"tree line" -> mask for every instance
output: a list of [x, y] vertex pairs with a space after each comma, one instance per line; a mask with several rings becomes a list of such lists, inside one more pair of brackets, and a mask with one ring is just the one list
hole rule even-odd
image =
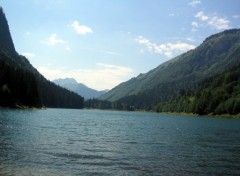
[[160, 103], [156, 106], [155, 110], [158, 112], [180, 112], [193, 113], [201, 115], [213, 114], [214, 115], [228, 114], [235, 115], [240, 113], [240, 64], [229, 71], [214, 77], [206, 80], [202, 82], [193, 89], [187, 91], [183, 90], [179, 91], [178, 95], [174, 97], [169, 101]]
[[17, 54], [13, 55], [10, 55], [6, 52], [0, 52], [0, 106], [5, 107], [17, 107], [21, 106], [40, 107], [65, 108], [83, 108], [84, 104], [84, 99], [80, 96], [75, 93], [58, 86], [51, 82], [47, 80], [39, 73], [32, 67], [26, 58]]

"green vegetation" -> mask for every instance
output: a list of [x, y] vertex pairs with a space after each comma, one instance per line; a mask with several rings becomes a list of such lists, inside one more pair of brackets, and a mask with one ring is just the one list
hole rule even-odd
[[201, 83], [194, 89], [190, 91], [185, 92], [184, 90], [180, 91], [178, 96], [174, 97], [171, 101], [160, 103], [156, 106], [156, 112], [174, 112], [183, 113], [181, 112], [189, 113], [193, 113], [201, 115], [205, 115], [209, 114], [218, 115], [225, 114], [236, 115], [240, 113], [240, 65], [231, 70], [210, 79], [208, 79]]
[[95, 99], [89, 99], [84, 102], [84, 107], [90, 109], [115, 109], [112, 107], [112, 103], [108, 101], [100, 100], [93, 98]]

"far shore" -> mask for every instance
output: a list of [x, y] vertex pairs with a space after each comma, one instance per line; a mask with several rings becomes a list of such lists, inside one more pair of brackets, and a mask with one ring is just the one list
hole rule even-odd
[[45, 106], [41, 107], [28, 106], [22, 105], [16, 105], [13, 107], [0, 107], [0, 109], [13, 109], [28, 110], [46, 110], [47, 108], [48, 107], [43, 107]]
[[142, 109], [126, 110], [109, 109], [102, 109], [88, 108], [84, 108], [82, 109], [89, 110], [99, 110], [116, 111], [125, 111], [132, 112], [130, 111], [141, 112], [153, 112], [161, 114], [168, 114], [184, 116], [188, 116], [203, 117], [220, 118], [225, 118], [240, 119], [240, 114], [235, 115], [227, 114], [216, 115], [212, 114], [200, 115], [192, 113], [180, 112], [159, 112], [146, 110]]
[[169, 114], [187, 116], [203, 117], [207, 117], [218, 118], [227, 118], [240, 119], [240, 114], [235, 115], [227, 114], [216, 115], [212, 114], [200, 115], [192, 113], [180, 112], [158, 112], [161, 114]]
[[[161, 114], [166, 114], [175, 115], [186, 116], [203, 117], [220, 118], [238, 119], [240, 119], [240, 114], [234, 115], [228, 114], [224, 114], [218, 115], [212, 114], [200, 115], [192, 113], [180, 112], [160, 112], [145, 110], [140, 109], [130, 110], [132, 111], [127, 110], [109, 109], [103, 109], [87, 108], [83, 108], [83, 110], [99, 110], [114, 111], [118, 111], [137, 112], [149, 112]], [[0, 107], [0, 111], [2, 109], [13, 109], [30, 110], [44, 110], [48, 109], [48, 108], [44, 106], [42, 107], [25, 106], [23, 105], [17, 105], [14, 107]]]

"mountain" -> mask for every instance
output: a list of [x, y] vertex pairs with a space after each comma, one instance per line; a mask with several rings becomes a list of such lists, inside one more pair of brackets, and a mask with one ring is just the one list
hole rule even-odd
[[57, 108], [82, 108], [84, 99], [80, 96], [75, 93], [54, 84], [43, 77], [30, 63], [26, 57], [20, 55], [16, 52], [10, 32], [7, 20], [2, 8], [0, 6], [0, 107], [22, 107], [26, 106], [35, 107], [41, 107], [43, 106]]
[[81, 83], [77, 83], [77, 81], [75, 79], [71, 78], [67, 78], [63, 79], [57, 79], [53, 81], [56, 84], [63, 87], [76, 93], [82, 96], [86, 99], [98, 98], [99, 97], [107, 92], [107, 90], [102, 91], [98, 91], [94, 89], [90, 88], [85, 85]]
[[222, 73], [232, 68], [240, 63], [240, 29], [231, 29], [208, 37], [202, 44], [195, 49], [187, 52], [164, 63], [145, 74], [142, 74], [123, 83], [114, 88], [99, 98], [102, 100], [106, 100], [119, 103], [137, 108], [152, 109], [160, 102], [168, 101], [173, 97], [181, 90], [187, 90], [192, 88], [200, 82], [206, 79]]
[[0, 22], [0, 27], [1, 25], [0, 32], [0, 47], [2, 51], [7, 51], [12, 54], [15, 54], [16, 53], [12, 38], [10, 32], [9, 28], [8, 23], [3, 10], [1, 6], [0, 9], [0, 17], [1, 15]]

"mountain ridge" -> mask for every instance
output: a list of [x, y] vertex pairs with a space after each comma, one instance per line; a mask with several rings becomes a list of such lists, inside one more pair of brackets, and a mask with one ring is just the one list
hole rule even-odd
[[221, 73], [231, 68], [235, 65], [240, 63], [239, 55], [240, 56], [240, 29], [232, 29], [219, 33], [215, 34], [205, 39], [201, 45], [194, 49], [180, 55], [164, 63], [144, 74], [142, 74], [125, 82], [120, 84], [101, 97], [100, 99], [114, 102], [117, 101], [133, 106], [145, 108], [152, 108], [159, 102], [168, 100], [181, 89], [189, 89], [202, 80]]
[[67, 78], [63, 79], [58, 79], [51, 81], [58, 85], [63, 87], [78, 94], [82, 96], [86, 99], [98, 98], [99, 97], [107, 92], [106, 90], [100, 91], [90, 88], [84, 84], [83, 83], [79, 83], [73, 78]]
[[8, 52], [8, 54], [15, 55], [16, 53], [15, 47], [11, 36], [9, 26], [7, 21], [6, 16], [4, 12], [2, 7], [0, 5], [0, 17], [1, 15], [0, 22], [0, 27], [1, 25], [0, 32], [0, 49], [3, 51]]

